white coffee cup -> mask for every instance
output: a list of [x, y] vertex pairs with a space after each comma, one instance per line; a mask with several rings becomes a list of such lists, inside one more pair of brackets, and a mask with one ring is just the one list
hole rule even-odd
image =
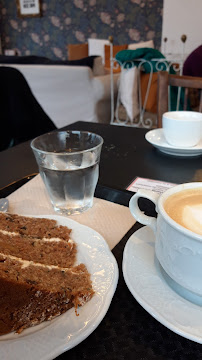
[[163, 114], [162, 120], [163, 132], [166, 140], [170, 145], [178, 147], [192, 147], [196, 145], [200, 140], [202, 136], [202, 113], [191, 111], [170, 111], [172, 112], [167, 112]]
[[[180, 198], [184, 199], [185, 195], [190, 195], [190, 193], [194, 192], [194, 196], [199, 198], [199, 193], [202, 197], [202, 182], [195, 182], [174, 186], [160, 195], [150, 190], [139, 189], [137, 193], [132, 197], [129, 203], [129, 207], [132, 214], [138, 222], [148, 226], [153, 230], [155, 237], [155, 250], [156, 256], [166, 274], [175, 282], [188, 291], [198, 296], [202, 296], [202, 233], [201, 235], [183, 226], [171, 218], [165, 210], [165, 204], [169, 203], [176, 208], [176, 214], [178, 214], [178, 208], [174, 201]], [[138, 199], [141, 197], [151, 200], [156, 206], [156, 210], [158, 214], [157, 218], [145, 215], [140, 209], [138, 203]], [[194, 209], [186, 208], [186, 212], [184, 209], [182, 214], [188, 214]], [[182, 205], [184, 200], [180, 204]]]

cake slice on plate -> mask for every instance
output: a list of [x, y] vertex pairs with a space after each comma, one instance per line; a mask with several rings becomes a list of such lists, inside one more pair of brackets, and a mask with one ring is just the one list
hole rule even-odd
[[56, 221], [48, 219], [27, 217], [14, 214], [8, 214], [0, 213], [0, 326], [0, 335], [15, 331], [20, 332], [24, 329], [55, 317], [63, 313], [73, 307], [81, 306], [91, 299], [94, 293], [89, 272], [84, 264], [74, 265], [76, 260], [76, 245], [70, 238], [71, 230], [64, 226], [58, 226]]

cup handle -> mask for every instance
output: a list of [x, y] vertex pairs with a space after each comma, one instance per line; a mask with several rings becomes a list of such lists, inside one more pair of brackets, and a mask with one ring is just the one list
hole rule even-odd
[[140, 209], [138, 205], [138, 199], [141, 197], [151, 200], [156, 206], [159, 196], [159, 194], [150, 190], [139, 189], [136, 194], [131, 197], [129, 204], [129, 208], [131, 213], [136, 220], [142, 224], [149, 226], [156, 234], [156, 226], [157, 222], [156, 218], [149, 216], [145, 215]]

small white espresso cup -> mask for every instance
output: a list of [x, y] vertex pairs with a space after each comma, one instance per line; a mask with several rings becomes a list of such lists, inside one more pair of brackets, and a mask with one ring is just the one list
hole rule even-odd
[[[165, 210], [165, 205], [167, 200], [171, 201], [177, 196], [182, 198], [186, 195], [190, 196], [193, 191], [201, 195], [202, 197], [202, 182], [195, 182], [174, 186], [160, 195], [150, 190], [139, 189], [137, 193], [133, 195], [129, 203], [129, 207], [132, 214], [137, 221], [148, 226], [153, 230], [155, 237], [155, 251], [157, 259], [165, 272], [172, 280], [188, 291], [189, 291], [202, 297], [202, 233], [201, 235], [183, 226], [171, 218]], [[145, 198], [151, 200], [156, 206], [157, 218], [145, 215], [140, 209], [138, 203], [138, 198]], [[190, 211], [188, 208], [188, 223]], [[178, 209], [176, 208], [176, 212], [178, 215]]]
[[171, 111], [163, 114], [162, 121], [163, 132], [166, 140], [170, 145], [178, 147], [192, 147], [196, 145], [200, 140], [202, 136], [202, 113], [191, 111]]

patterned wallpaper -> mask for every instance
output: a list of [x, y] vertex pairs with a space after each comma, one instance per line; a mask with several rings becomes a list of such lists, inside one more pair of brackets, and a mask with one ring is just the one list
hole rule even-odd
[[42, 0], [42, 8], [43, 16], [34, 18], [18, 18], [17, 13], [16, 0], [0, 0], [0, 17], [1, 15], [0, 29], [2, 45], [3, 50], [8, 49], [16, 49], [19, 55], [32, 55], [45, 56], [54, 59], [67, 59], [67, 44], [84, 43], [90, 38], [108, 39], [109, 34], [114, 37], [114, 44], [124, 44], [138, 42], [153, 39], [156, 48], [160, 49], [161, 41], [163, 0], [58, 0]]

